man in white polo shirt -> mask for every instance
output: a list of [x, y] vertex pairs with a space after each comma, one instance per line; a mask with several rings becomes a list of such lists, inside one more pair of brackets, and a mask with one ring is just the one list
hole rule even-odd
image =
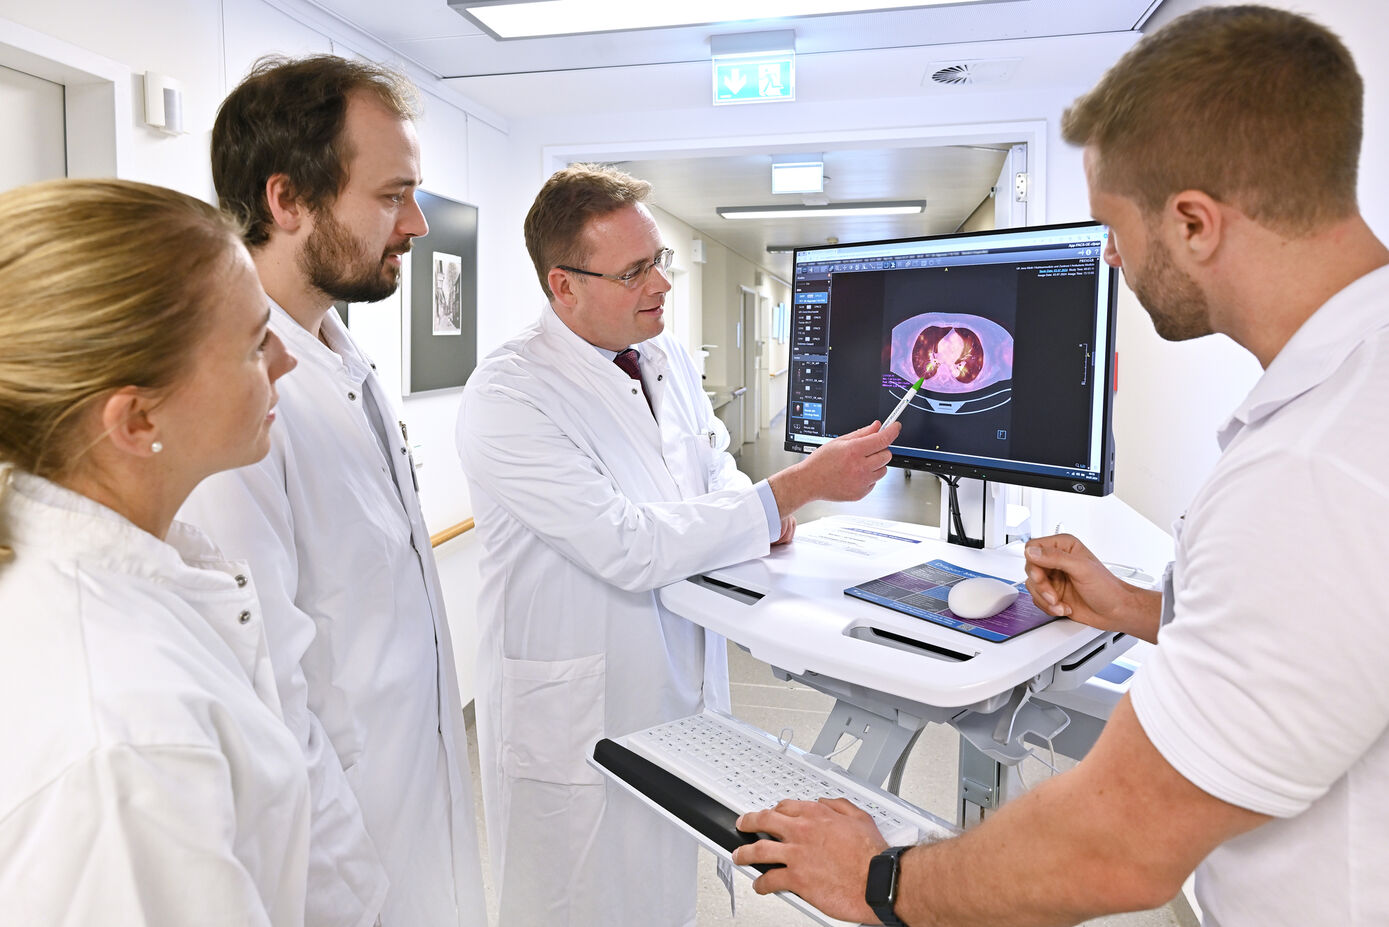
[[1364, 90], [1349, 53], [1333, 34], [1300, 16], [1259, 6], [1197, 10], [1143, 40], [1065, 114], [1063, 134], [1084, 149], [1091, 211], [1112, 229], [1105, 259], [1123, 273], [1162, 336], [1175, 341], [1221, 332], [1254, 354], [1266, 372], [1218, 435], [1224, 455], [1177, 528], [1176, 559], [1160, 593], [1129, 586], [1111, 575], [1073, 536], [1038, 539], [1027, 545], [1029, 589], [1052, 613], [1159, 643], [1084, 763], [1024, 796], [963, 837], [929, 846], [888, 850], [868, 819], [836, 803], [789, 803], [744, 817], [740, 827], [783, 837], [738, 850], [736, 861], [787, 863], [757, 880], [758, 891], [792, 889], [838, 917], [920, 925], [1032, 925], [1073, 923], [1105, 913], [1158, 906], [1173, 897], [1193, 868], [1207, 925], [1389, 925], [1389, 619], [1382, 590], [1383, 531], [1389, 519], [1389, 252], [1361, 218], [1355, 201]]

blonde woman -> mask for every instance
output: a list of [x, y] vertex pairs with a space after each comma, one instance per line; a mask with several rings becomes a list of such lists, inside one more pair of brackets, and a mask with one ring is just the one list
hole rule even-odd
[[267, 301], [235, 226], [209, 205], [162, 188], [120, 181], [54, 181], [0, 194], [0, 487], [0, 662], [0, 919], [17, 924], [297, 925], [303, 923], [309, 813], [307, 776], [299, 749], [282, 722], [253, 583], [241, 564], [226, 563], [205, 537], [172, 518], [191, 489], [212, 472], [252, 463], [267, 453], [277, 380], [296, 363], [268, 327]]

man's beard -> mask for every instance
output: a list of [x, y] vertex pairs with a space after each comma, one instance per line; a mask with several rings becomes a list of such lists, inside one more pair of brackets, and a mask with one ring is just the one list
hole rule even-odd
[[299, 259], [300, 268], [314, 287], [334, 300], [352, 303], [371, 303], [384, 299], [394, 293], [399, 284], [399, 268], [385, 264], [385, 256], [410, 250], [409, 239], [374, 259], [365, 257], [365, 248], [346, 227], [336, 221], [327, 208], [314, 215], [315, 226], [304, 246]]
[[1168, 249], [1153, 236], [1153, 248], [1138, 279], [1130, 279], [1129, 283], [1136, 297], [1148, 313], [1159, 336], [1168, 341], [1188, 340], [1212, 333], [1208, 302], [1204, 294], [1192, 279], [1177, 268]]

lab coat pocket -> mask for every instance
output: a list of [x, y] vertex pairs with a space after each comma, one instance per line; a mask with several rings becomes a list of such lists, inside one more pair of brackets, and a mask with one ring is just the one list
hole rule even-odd
[[543, 661], [502, 658], [501, 736], [503, 770], [508, 776], [566, 785], [599, 785], [604, 779], [585, 762], [596, 741], [603, 735], [605, 699], [605, 654], [600, 654], [564, 660]]
[[722, 435], [717, 431], [706, 431], [685, 436], [685, 447], [686, 459], [691, 462], [690, 473], [694, 481], [688, 486], [682, 486], [682, 490], [689, 495], [700, 495], [709, 491], [714, 485], [721, 472], [723, 461], [723, 451], [728, 445], [728, 434], [719, 424]]

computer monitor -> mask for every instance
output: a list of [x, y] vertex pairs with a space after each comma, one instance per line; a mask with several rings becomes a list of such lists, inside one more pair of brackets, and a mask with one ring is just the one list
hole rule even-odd
[[1116, 274], [1102, 259], [1109, 229], [1093, 222], [802, 248], [795, 250], [785, 448], [803, 452], [888, 415], [918, 378], [925, 382], [901, 416], [902, 432], [892, 448], [892, 465], [942, 474], [1093, 495], [1108, 494], [1113, 488], [1112, 400], [1114, 391]]

